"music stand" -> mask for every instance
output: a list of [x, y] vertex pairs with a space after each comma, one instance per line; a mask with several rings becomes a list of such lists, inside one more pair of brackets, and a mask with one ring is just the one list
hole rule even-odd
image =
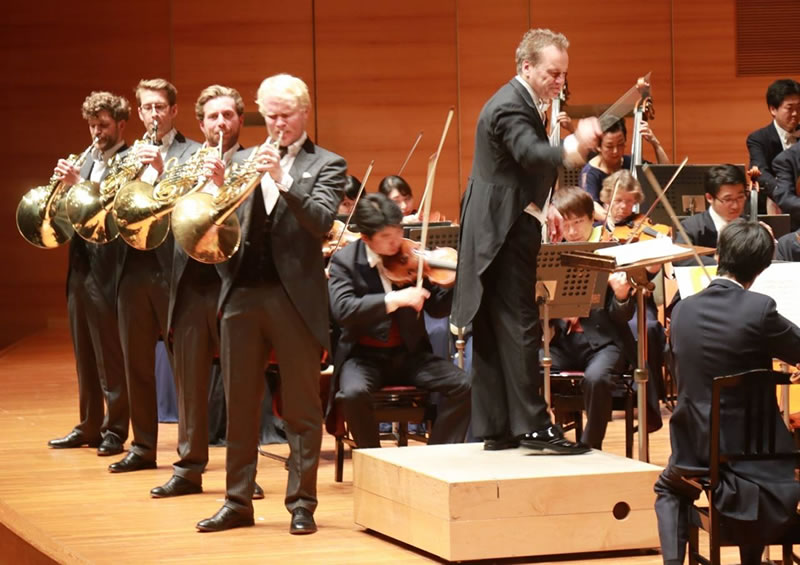
[[562, 264], [609, 273], [616, 272], [625, 272], [636, 296], [637, 304], [637, 367], [634, 371], [634, 380], [637, 384], [637, 413], [639, 436], [639, 457], [641, 461], [649, 462], [649, 445], [647, 429], [646, 394], [648, 378], [647, 359], [647, 351], [646, 310], [645, 305], [646, 291], [651, 291], [654, 287], [648, 276], [647, 268], [681, 260], [693, 258], [696, 251], [699, 255], [715, 253], [713, 248], [678, 245], [687, 251], [638, 261], [618, 266], [616, 258], [598, 255], [592, 252], [578, 251], [563, 253], [561, 259]]
[[551, 406], [551, 377], [552, 359], [550, 355], [550, 341], [551, 337], [550, 318], [586, 317], [593, 307], [603, 302], [609, 274], [574, 266], [563, 264], [561, 260], [562, 253], [579, 251], [591, 254], [594, 250], [615, 244], [611, 242], [580, 242], [578, 243], [558, 243], [542, 244], [537, 259], [536, 301], [539, 306], [543, 327], [544, 354], [541, 363], [544, 372], [543, 387], [543, 394], [548, 406]]
[[[437, 247], [450, 247], [458, 249], [460, 227], [449, 222], [437, 222], [439, 223], [430, 222], [428, 230], [428, 248], [433, 249]], [[420, 241], [422, 232], [422, 228], [412, 224], [409, 226], [404, 226], [404, 236], [413, 241]]]

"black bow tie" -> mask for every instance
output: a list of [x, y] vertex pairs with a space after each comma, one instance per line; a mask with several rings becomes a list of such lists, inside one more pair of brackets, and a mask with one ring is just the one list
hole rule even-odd
[[288, 147], [286, 146], [280, 146], [279, 149], [279, 153], [281, 158], [283, 158], [288, 152]]

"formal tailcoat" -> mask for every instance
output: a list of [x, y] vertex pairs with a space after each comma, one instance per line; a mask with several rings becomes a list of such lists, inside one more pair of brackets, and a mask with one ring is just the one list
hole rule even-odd
[[458, 327], [464, 327], [471, 322], [480, 305], [483, 292], [481, 276], [490, 265], [504, 242], [511, 227], [532, 201], [542, 209], [557, 176], [557, 169], [562, 163], [562, 148], [549, 146], [546, 129], [529, 93], [515, 77], [500, 89], [484, 106], [478, 119], [473, 167], [462, 207], [457, 279], [453, 304], [452, 320]]
[[793, 146], [777, 155], [772, 164], [776, 179], [776, 185], [773, 197], [783, 213], [789, 214], [791, 221], [791, 230], [797, 230], [800, 226], [800, 196], [797, 191], [797, 182], [800, 177], [800, 143], [795, 143]]

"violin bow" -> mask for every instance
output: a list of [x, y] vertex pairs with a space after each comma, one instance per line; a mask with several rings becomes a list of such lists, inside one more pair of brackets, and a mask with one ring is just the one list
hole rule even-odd
[[[631, 232], [631, 234], [624, 244], [631, 243], [642, 229], [643, 224], [654, 210], [658, 202], [658, 197], [643, 216], [640, 222], [639, 227]], [[663, 189], [663, 193], [666, 194], [688, 161], [688, 157], [685, 157], [670, 179], [667, 184]]]
[[397, 176], [401, 175], [413, 154], [419, 143], [423, 135], [423, 129], [418, 134], [405, 160], [398, 171]]
[[617, 193], [620, 182], [618, 178], [614, 185], [609, 202], [608, 206], [606, 219], [604, 225], [609, 235], [612, 234], [616, 226], [613, 218], [612, 209], [614, 200]]
[[[673, 223], [684, 239], [688, 244], [691, 240], [682, 225], [678, 220], [673, 208], [665, 196], [665, 194], [651, 169], [650, 165], [646, 164], [641, 167], [644, 173], [663, 205]], [[702, 270], [707, 279], [711, 282], [711, 277], [696, 250], [691, 245], [694, 258]], [[684, 164], [688, 159], [688, 157], [684, 159]]]
[[332, 258], [334, 253], [337, 251], [340, 246], [345, 231], [350, 223], [353, 216], [356, 210], [356, 207], [363, 193], [374, 164], [374, 159], [369, 164], [362, 181], [354, 203], [343, 228], [332, 251], [331, 250], [330, 257]]
[[[427, 243], [430, 209], [431, 205], [435, 173], [438, 162], [454, 113], [454, 107], [450, 107], [447, 116], [445, 125], [437, 149], [429, 166], [425, 190], [423, 196], [424, 200], [422, 214], [422, 229], [420, 241], [420, 252], [424, 253]], [[416, 284], [417, 288], [422, 288], [423, 272], [423, 257], [421, 256], [418, 262], [417, 282]]]

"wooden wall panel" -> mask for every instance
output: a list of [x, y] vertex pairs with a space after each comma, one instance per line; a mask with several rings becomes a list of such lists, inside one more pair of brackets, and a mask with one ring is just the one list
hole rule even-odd
[[748, 133], [768, 123], [771, 119], [765, 104], [766, 87], [778, 77], [735, 77], [735, 16], [733, 0], [709, 0], [705, 2], [693, 2], [689, 0], [675, 0], [674, 18], [675, 30], [675, 72], [677, 120], [677, 146], [679, 155], [688, 155], [692, 163], [746, 163], [748, 158], [745, 142]]
[[0, 105], [5, 120], [2, 147], [6, 167], [3, 190], [0, 194], [0, 236], [4, 249], [4, 269], [8, 274], [0, 285], [0, 309], [3, 313], [3, 322], [0, 326], [0, 347], [46, 323], [48, 318], [66, 318], [64, 284], [66, 268], [66, 248], [46, 251], [33, 248], [18, 235], [15, 224], [15, 211], [20, 198], [29, 188], [46, 183], [58, 158], [80, 151], [90, 142], [86, 122], [81, 118], [80, 105], [91, 90], [110, 90], [133, 100], [132, 88], [142, 75], [169, 73], [169, 5], [157, 0], [143, 0], [135, 5], [90, 1], [78, 5], [51, 0], [38, 3], [18, 3], [4, 13], [0, 28], [0, 58], [4, 72], [0, 74], [0, 85], [4, 93]]
[[515, 50], [522, 36], [529, 27], [529, 0], [510, 0], [493, 4], [490, 9], [483, 0], [459, 0], [458, 5], [457, 21], [458, 25], [458, 56], [460, 125], [461, 191], [465, 192], [474, 154], [475, 132], [478, 117], [483, 106], [500, 87], [515, 76]]
[[[315, 7], [318, 138], [321, 145], [343, 155], [348, 162], [351, 173], [361, 178], [370, 160], [376, 161], [368, 189], [373, 192], [382, 176], [397, 173], [419, 131], [424, 130], [423, 139], [403, 175], [409, 182], [418, 200], [423, 191], [428, 158], [436, 149], [449, 107], [457, 104], [455, 2], [416, 0], [394, 3], [347, 1], [317, 2]], [[439, 162], [434, 206], [451, 218], [458, 214], [458, 115], [455, 116]]]
[[[192, 2], [175, 2], [173, 10], [173, 76], [181, 98], [178, 126], [189, 136], [203, 142], [194, 111], [194, 105], [201, 90], [214, 83], [237, 88], [244, 99], [247, 112], [258, 112], [255, 99], [258, 86], [263, 79], [274, 74], [285, 72], [302, 78], [314, 94], [313, 63], [312, 0], [300, 0], [291, 4], [291, 9], [287, 10], [287, 3], [279, 0], [243, 0], [236, 2], [235, 9], [221, 10], [219, 2], [210, 0], [199, 0]], [[265, 128], [262, 124], [244, 127], [240, 140], [243, 145], [251, 146], [265, 140]], [[309, 121], [309, 135], [315, 137], [313, 114]]]

